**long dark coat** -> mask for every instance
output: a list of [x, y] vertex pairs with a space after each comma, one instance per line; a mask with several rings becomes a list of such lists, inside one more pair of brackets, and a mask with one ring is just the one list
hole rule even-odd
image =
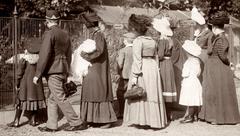
[[200, 114], [200, 118], [209, 122], [213, 122], [219, 124], [234, 124], [240, 122], [240, 118], [237, 100], [236, 90], [233, 78], [233, 73], [230, 69], [230, 63], [227, 57], [229, 46], [228, 40], [224, 34], [219, 34], [208, 49], [209, 56], [205, 64], [203, 75], [203, 103]]
[[19, 63], [19, 65], [17, 73], [17, 87], [20, 87], [19, 95], [18, 96], [21, 101], [26, 101], [45, 100], [42, 81], [41, 78], [36, 86], [33, 82], [33, 78], [35, 74], [36, 68], [36, 64], [29, 64], [26, 60], [22, 59], [21, 59]]
[[105, 102], [112, 101], [113, 99], [112, 86], [110, 73], [109, 60], [107, 46], [104, 36], [100, 31], [96, 31], [91, 34], [90, 38], [92, 38], [96, 43], [96, 51], [90, 54], [83, 52], [81, 54], [82, 57], [92, 63], [92, 66], [88, 69], [88, 73], [85, 78], [84, 76], [82, 87], [82, 96], [81, 101], [90, 102]]

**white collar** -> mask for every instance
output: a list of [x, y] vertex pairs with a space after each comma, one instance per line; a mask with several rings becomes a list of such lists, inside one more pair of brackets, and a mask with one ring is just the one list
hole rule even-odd
[[216, 35], [220, 34], [224, 32], [224, 30], [220, 29], [216, 29], [214, 33], [216, 34], [214, 35]]
[[124, 46], [126, 47], [132, 47], [134, 45], [129, 43]]

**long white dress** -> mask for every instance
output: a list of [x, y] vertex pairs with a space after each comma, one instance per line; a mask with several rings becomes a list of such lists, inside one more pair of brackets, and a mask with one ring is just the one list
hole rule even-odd
[[184, 64], [183, 68], [182, 73], [183, 80], [182, 80], [180, 97], [179, 104], [187, 106], [198, 106], [202, 105], [202, 87], [200, 82], [198, 78], [201, 72], [200, 63], [199, 59], [194, 57], [190, 57], [192, 58], [188, 58]]
[[128, 87], [128, 91], [131, 87], [131, 81], [132, 77], [138, 77], [138, 85], [144, 88], [147, 94], [147, 98], [143, 100], [136, 101], [126, 100], [125, 105], [123, 121], [123, 124], [128, 125], [133, 125], [131, 124], [140, 125], [147, 125], [153, 128], [162, 128], [166, 126], [167, 122], [165, 107], [164, 100], [162, 92], [161, 80], [160, 75], [158, 68], [158, 64], [154, 56], [156, 51], [156, 42], [150, 37], [140, 36], [134, 40], [133, 45], [133, 61], [131, 73], [129, 82]]

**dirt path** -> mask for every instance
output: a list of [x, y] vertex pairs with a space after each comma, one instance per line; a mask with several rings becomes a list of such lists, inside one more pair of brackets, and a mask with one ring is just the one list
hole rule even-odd
[[[164, 129], [159, 130], [145, 129], [138, 129], [138, 128], [121, 125], [121, 121], [117, 122], [115, 127], [109, 129], [91, 128], [88, 129], [83, 131], [67, 132], [61, 130], [57, 132], [53, 133], [41, 132], [36, 128], [38, 127], [33, 127], [27, 124], [24, 125], [18, 128], [10, 128], [5, 125], [0, 125], [0, 136], [81, 136], [135, 136], [240, 136], [240, 124], [236, 125], [211, 125], [207, 123], [203, 122], [196, 122], [189, 124], [180, 124], [179, 119], [174, 121], [169, 125], [169, 126]], [[63, 129], [66, 124], [66, 121], [64, 117], [59, 123], [60, 129]], [[25, 119], [22, 123], [27, 123]], [[41, 124], [40, 126], [45, 126], [45, 124]]]

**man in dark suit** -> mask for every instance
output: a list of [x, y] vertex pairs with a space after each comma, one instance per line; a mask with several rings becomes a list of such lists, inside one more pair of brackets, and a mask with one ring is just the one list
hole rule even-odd
[[66, 83], [70, 65], [71, 61], [71, 53], [72, 55], [70, 37], [66, 32], [59, 28], [58, 23], [59, 15], [56, 11], [52, 10], [46, 10], [46, 24], [49, 30], [45, 32], [41, 49], [39, 55], [39, 60], [37, 66], [36, 73], [33, 82], [36, 84], [41, 77], [45, 76], [47, 80], [49, 89], [50, 91], [50, 95], [48, 99], [48, 119], [47, 123], [45, 127], [41, 127], [37, 128], [41, 131], [50, 132], [56, 131], [58, 127], [58, 108], [60, 109], [66, 118], [69, 124], [70, 125], [63, 130], [70, 131], [81, 130], [86, 129], [86, 125], [84, 125], [75, 112], [73, 108], [66, 97], [66, 94], [64, 93], [63, 84]]

